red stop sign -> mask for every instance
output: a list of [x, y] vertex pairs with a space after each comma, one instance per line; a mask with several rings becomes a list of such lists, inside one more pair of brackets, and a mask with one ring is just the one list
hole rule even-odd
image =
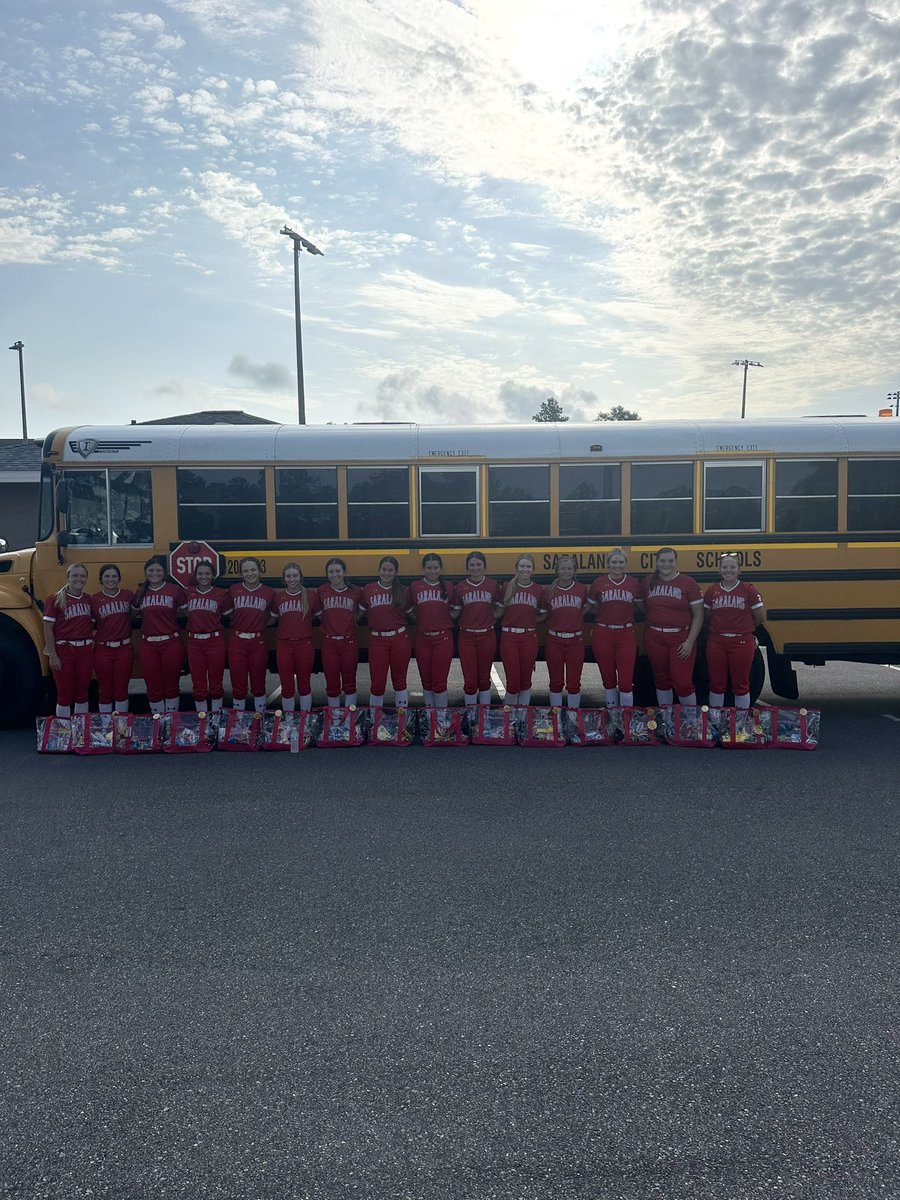
[[220, 575], [220, 557], [218, 552], [208, 543], [204, 541], [184, 541], [169, 553], [169, 572], [172, 577], [183, 586], [187, 586], [191, 581], [194, 569], [201, 562], [208, 562], [216, 575]]

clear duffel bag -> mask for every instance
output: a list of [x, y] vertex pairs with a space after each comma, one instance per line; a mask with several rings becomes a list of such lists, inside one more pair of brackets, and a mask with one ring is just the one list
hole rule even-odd
[[157, 713], [148, 714], [119, 713], [114, 714], [116, 731], [115, 744], [116, 753], [130, 755], [160, 752], [164, 724], [161, 714]]
[[615, 744], [625, 746], [659, 746], [664, 744], [664, 735], [663, 714], [659, 708], [611, 707], [608, 711], [608, 726]]
[[614, 743], [607, 724], [607, 710], [603, 708], [587, 709], [578, 708], [565, 710], [564, 720], [568, 744], [574, 746], [609, 746]]
[[254, 752], [258, 750], [262, 727], [262, 714], [256, 711], [238, 710], [223, 710], [219, 716], [217, 749], [234, 752]]
[[294, 710], [289, 712], [277, 711], [264, 714], [260, 747], [265, 751], [298, 752], [309, 748], [313, 743], [320, 714], [307, 710]]
[[708, 705], [675, 705], [669, 713], [663, 713], [663, 729], [666, 740], [673, 746], [695, 748], [714, 748], [719, 742], [719, 727]]
[[366, 742], [367, 722], [367, 710], [356, 706], [342, 707], [334, 707], [328, 706], [321, 710], [321, 726], [315, 737], [316, 746], [322, 748], [344, 748], [361, 746]]
[[470, 729], [470, 739], [472, 744], [479, 745], [511, 746], [517, 743], [516, 726], [516, 710], [509, 706], [495, 707], [479, 705], [474, 727]]
[[772, 714], [772, 735], [771, 746], [778, 749], [799, 750], [813, 750], [818, 747], [821, 715], [820, 710], [803, 708], [787, 708], [777, 707], [770, 710]]
[[418, 731], [422, 745], [429, 748], [466, 746], [470, 743], [469, 732], [469, 719], [465, 709], [457, 708], [431, 708], [418, 710]]
[[45, 716], [36, 718], [37, 749], [39, 753], [64, 754], [71, 753], [73, 748], [72, 717]]
[[370, 746], [381, 746], [404, 747], [411, 745], [414, 740], [416, 725], [415, 716], [405, 708], [390, 708], [378, 707], [370, 710], [370, 724], [368, 742]]
[[84, 713], [74, 715], [72, 719], [72, 748], [75, 754], [85, 755], [114, 754], [116, 731], [113, 713]]
[[550, 707], [528, 706], [516, 726], [518, 745], [525, 747], [546, 747], [561, 748], [567, 745], [562, 709], [558, 707]]
[[711, 717], [716, 727], [720, 746], [726, 749], [764, 749], [772, 744], [772, 715], [774, 710], [767, 708], [755, 708], [741, 709], [724, 707], [711, 710]]
[[164, 732], [161, 742], [163, 752], [172, 754], [195, 753], [206, 753], [214, 749], [214, 741], [209, 737], [208, 715], [204, 710], [195, 712], [174, 712], [166, 715]]

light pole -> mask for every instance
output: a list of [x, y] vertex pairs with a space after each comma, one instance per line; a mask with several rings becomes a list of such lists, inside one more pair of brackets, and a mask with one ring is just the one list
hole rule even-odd
[[23, 357], [24, 344], [21, 340], [17, 340], [9, 349], [18, 353], [19, 365], [20, 387], [21, 400], [22, 432], [23, 441], [27, 441], [28, 437], [27, 430], [27, 418], [24, 376]]
[[900, 416], [900, 391], [896, 391], [888, 394], [887, 397], [888, 402], [893, 405], [894, 411], [894, 416]]
[[285, 225], [279, 233], [292, 238], [294, 255], [294, 288], [296, 335], [297, 380], [298, 398], [298, 418], [301, 425], [306, 423], [302, 351], [301, 318], [299, 258], [301, 248], [314, 255], [323, 255], [324, 253], [308, 240]]
[[741, 413], [741, 419], [745, 419], [746, 407], [747, 377], [749, 367], [763, 367], [762, 363], [749, 360], [745, 358], [744, 360], [734, 360], [732, 364], [743, 367], [743, 383]]

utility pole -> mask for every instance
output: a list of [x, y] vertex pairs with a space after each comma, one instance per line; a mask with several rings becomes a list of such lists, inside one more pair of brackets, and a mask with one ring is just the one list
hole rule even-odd
[[308, 240], [285, 225], [279, 233], [292, 238], [294, 255], [294, 290], [295, 312], [298, 403], [298, 419], [300, 426], [306, 423], [304, 378], [303, 373], [299, 259], [301, 248], [314, 255], [323, 255], [324, 253]]
[[17, 340], [9, 349], [18, 352], [20, 384], [22, 425], [22, 435], [23, 441], [28, 441], [26, 402], [24, 377], [23, 356], [24, 344], [21, 340]]
[[894, 412], [893, 414], [895, 417], [900, 416], [900, 391], [896, 391], [888, 394], [887, 397], [888, 402], [893, 405]]
[[744, 360], [734, 360], [732, 364], [743, 367], [743, 383], [741, 413], [741, 419], [745, 419], [746, 410], [747, 376], [749, 367], [763, 367], [762, 363], [749, 360], [745, 358]]

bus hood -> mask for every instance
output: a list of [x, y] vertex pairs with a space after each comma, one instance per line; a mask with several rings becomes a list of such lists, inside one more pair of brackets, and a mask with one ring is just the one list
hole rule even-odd
[[32, 606], [31, 584], [32, 564], [35, 552], [33, 548], [0, 553], [0, 610], [27, 608]]

